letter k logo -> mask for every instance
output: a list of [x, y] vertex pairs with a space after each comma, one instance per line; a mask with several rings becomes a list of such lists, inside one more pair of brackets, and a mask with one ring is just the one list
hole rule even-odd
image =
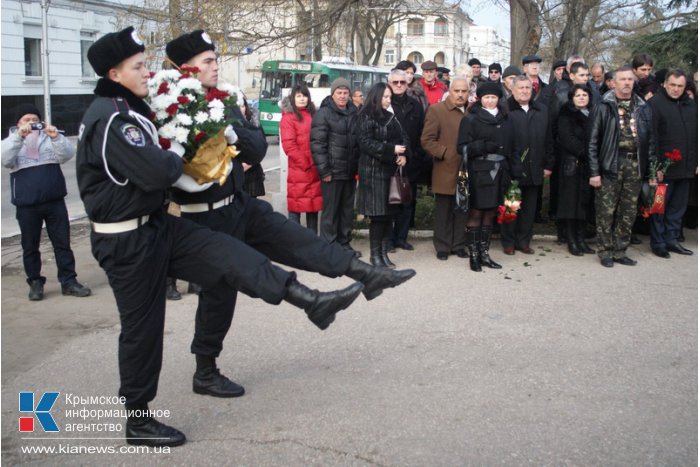
[[[19, 392], [19, 412], [30, 412], [34, 414], [38, 420], [44, 432], [58, 432], [60, 430], [50, 412], [59, 395], [59, 392], [45, 392], [35, 407], [34, 402], [34, 392]], [[20, 417], [19, 422], [19, 432], [34, 432], [34, 417]]]

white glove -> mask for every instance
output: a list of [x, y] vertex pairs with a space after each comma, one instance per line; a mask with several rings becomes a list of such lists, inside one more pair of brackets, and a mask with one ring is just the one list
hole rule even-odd
[[227, 141], [228, 145], [232, 145], [236, 143], [238, 141], [238, 137], [233, 128], [230, 124], [229, 126], [227, 126], [225, 130], [224, 135]]
[[171, 146], [169, 150], [170, 151], [175, 153], [180, 157], [182, 158], [185, 154], [185, 148], [178, 142], [174, 140], [171, 141]]
[[201, 192], [209, 188], [213, 185], [213, 182], [206, 183], [201, 185], [197, 183], [195, 179], [188, 175], [183, 173], [177, 181], [172, 186], [191, 193]]

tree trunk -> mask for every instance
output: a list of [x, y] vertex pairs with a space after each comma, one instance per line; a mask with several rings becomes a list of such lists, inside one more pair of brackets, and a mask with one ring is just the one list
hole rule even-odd
[[539, 22], [539, 8], [537, 4], [534, 0], [509, 0], [510, 10], [511, 34], [511, 54], [510, 63], [518, 65], [521, 64], [522, 57], [529, 54], [534, 54], [538, 51], [542, 32]]
[[181, 21], [181, 0], [169, 0], [169, 8], [170, 30], [171, 37], [174, 38], [180, 36], [183, 32]]

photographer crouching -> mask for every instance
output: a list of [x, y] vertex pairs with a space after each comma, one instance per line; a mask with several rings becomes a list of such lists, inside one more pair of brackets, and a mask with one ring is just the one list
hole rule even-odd
[[45, 278], [41, 274], [40, 244], [42, 224], [46, 222], [46, 230], [54, 250], [62, 294], [79, 297], [90, 296], [91, 290], [77, 282], [74, 256], [70, 246], [70, 228], [67, 210], [64, 199], [67, 194], [65, 178], [59, 165], [75, 156], [75, 149], [71, 142], [52, 125], [41, 122], [41, 112], [32, 104], [20, 104], [15, 111], [17, 126], [10, 129], [10, 134], [1, 144], [3, 166], [12, 170], [10, 175], [12, 202], [16, 207], [16, 218], [20, 228], [24, 267], [30, 289], [28, 300], [37, 301], [43, 299]]

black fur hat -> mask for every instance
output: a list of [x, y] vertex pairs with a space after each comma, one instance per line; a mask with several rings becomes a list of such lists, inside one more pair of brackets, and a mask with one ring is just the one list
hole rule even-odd
[[90, 63], [98, 76], [105, 76], [110, 69], [115, 67], [124, 60], [138, 53], [146, 51], [143, 41], [139, 37], [133, 26], [130, 26], [123, 30], [118, 32], [106, 34], [96, 41], [89, 49], [87, 55]]
[[215, 47], [212, 40], [207, 33], [202, 30], [196, 30], [189, 33], [184, 34], [167, 43], [166, 48], [166, 53], [169, 59], [173, 61], [178, 66], [180, 66], [188, 61], [193, 57], [208, 50], [215, 51]]

